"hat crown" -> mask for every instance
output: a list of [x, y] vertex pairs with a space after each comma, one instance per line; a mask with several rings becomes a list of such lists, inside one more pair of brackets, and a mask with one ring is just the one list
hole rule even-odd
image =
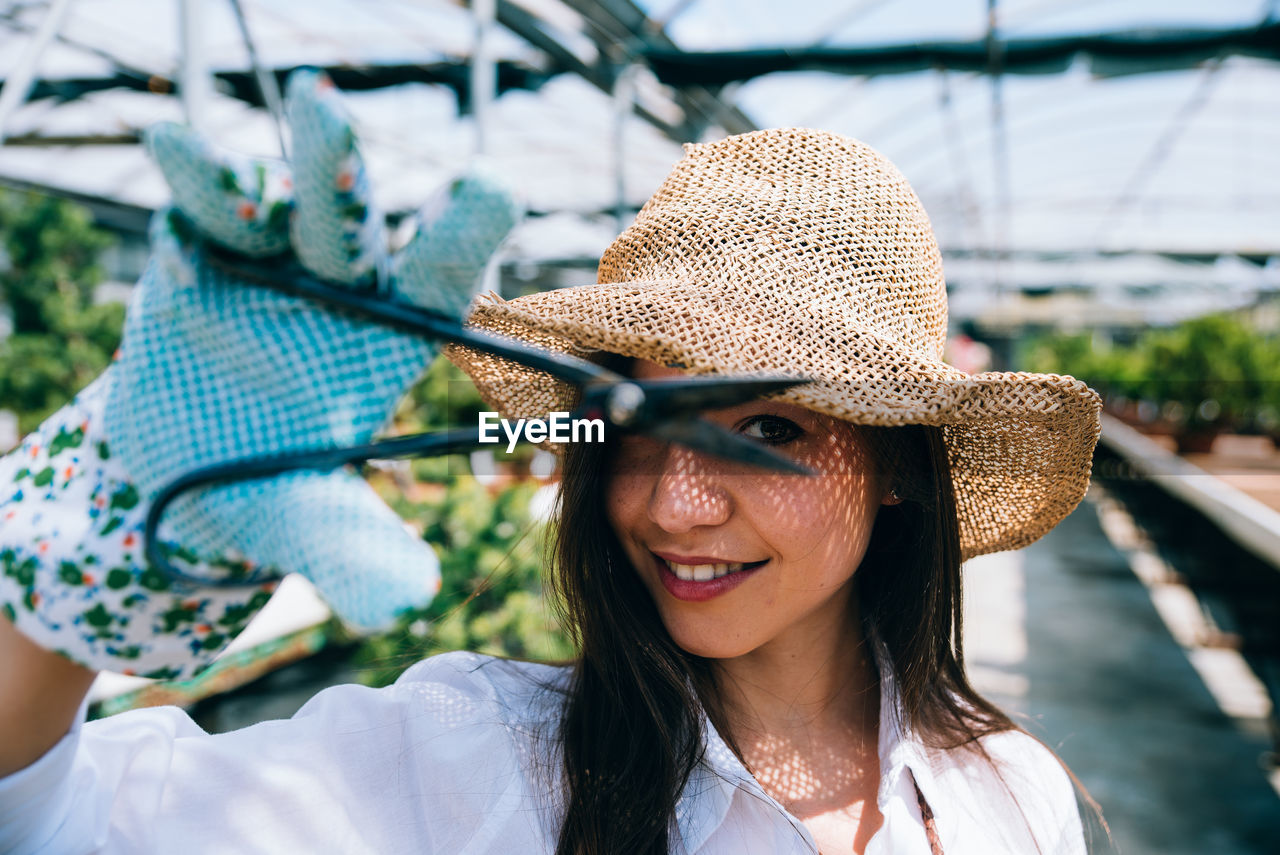
[[602, 283], [684, 280], [696, 284], [700, 297], [720, 308], [744, 312], [744, 324], [763, 316], [780, 321], [797, 312], [807, 315], [829, 309], [867, 331], [933, 360], [942, 358], [947, 322], [946, 292], [939, 253], [925, 209], [903, 176], [887, 159], [862, 142], [830, 132], [776, 128], [685, 147], [686, 154], [629, 227], [601, 258], [597, 279]]
[[[1013, 372], [966, 373], [940, 360], [946, 325], [946, 296], [938, 250], [920, 201], [889, 161], [858, 141], [823, 132], [790, 129], [765, 131], [687, 148], [685, 157], [600, 262], [600, 284], [548, 290], [506, 302], [496, 296], [477, 305], [471, 323], [539, 348], [589, 358], [603, 352], [680, 367], [692, 374], [747, 373], [785, 374], [809, 379], [775, 398], [854, 424], [886, 427], [934, 425], [947, 451], [963, 558], [1022, 546], [1036, 539], [1069, 513], [1084, 495], [1099, 427], [1100, 399], [1086, 385], [1067, 376]], [[580, 390], [525, 365], [455, 346], [447, 352], [475, 381], [490, 409], [527, 419], [575, 407]]]

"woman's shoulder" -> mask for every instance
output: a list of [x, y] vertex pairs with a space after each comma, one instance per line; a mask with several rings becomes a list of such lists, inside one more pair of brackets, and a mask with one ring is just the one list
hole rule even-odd
[[465, 703], [477, 707], [495, 707], [517, 718], [544, 718], [557, 709], [568, 682], [571, 670], [569, 666], [509, 659], [467, 651], [454, 651], [425, 658], [407, 669], [388, 690], [396, 698], [406, 697], [432, 705]]
[[[380, 733], [412, 732], [423, 738], [455, 732], [526, 732], [537, 724], [556, 720], [570, 671], [568, 667], [513, 660], [462, 651], [433, 655], [409, 667], [393, 684], [379, 688], [353, 684], [334, 685], [312, 696], [287, 723], [287, 727], [365, 735], [369, 739]], [[264, 722], [254, 727], [281, 727], [287, 722]]]
[[995, 765], [1003, 782], [1022, 798], [1031, 796], [1046, 808], [1076, 812], [1075, 787], [1066, 766], [1056, 753], [1035, 737], [1020, 729], [1009, 729], [990, 734], [981, 739], [982, 747]]
[[982, 752], [974, 751], [972, 745], [943, 752], [947, 758], [933, 765], [943, 780], [961, 778], [988, 824], [1005, 826], [1005, 833], [1015, 833], [1018, 827], [1025, 828], [1042, 852], [1083, 853], [1082, 827], [1074, 782], [1062, 760], [1040, 740], [1019, 728], [986, 734], [979, 741]]

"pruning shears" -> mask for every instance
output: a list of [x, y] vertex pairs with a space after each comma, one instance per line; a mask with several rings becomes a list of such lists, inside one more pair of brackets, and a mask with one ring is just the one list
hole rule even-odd
[[[203, 249], [208, 263], [277, 291], [320, 303], [329, 308], [373, 320], [389, 327], [468, 347], [477, 351], [515, 361], [577, 386], [582, 391], [575, 416], [604, 420], [606, 428], [646, 435], [723, 458], [785, 473], [811, 474], [809, 469], [760, 444], [697, 417], [701, 410], [731, 406], [807, 382], [805, 378], [755, 375], [739, 376], [712, 375], [646, 380], [634, 380], [590, 361], [535, 348], [517, 341], [471, 328], [454, 318], [383, 296], [388, 289], [361, 292], [329, 285], [290, 260], [247, 260], [206, 243]], [[157, 531], [166, 509], [184, 493], [218, 484], [269, 477], [296, 470], [326, 471], [370, 461], [445, 455], [480, 447], [479, 428], [453, 428], [377, 440], [357, 446], [294, 451], [229, 461], [192, 470], [161, 489], [151, 504], [144, 529], [146, 559], [163, 575], [209, 587], [236, 587], [273, 581], [278, 576], [255, 574], [250, 578], [214, 579], [192, 576], [169, 561]]]

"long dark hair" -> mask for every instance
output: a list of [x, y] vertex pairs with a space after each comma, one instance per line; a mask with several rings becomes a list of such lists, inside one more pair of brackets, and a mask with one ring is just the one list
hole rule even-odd
[[[565, 446], [558, 527], [550, 543], [551, 582], [561, 617], [579, 650], [559, 726], [566, 802], [556, 855], [667, 855], [668, 832], [678, 798], [703, 752], [702, 711], [737, 753], [716, 691], [711, 662], [681, 650], [669, 636], [646, 588], [630, 566], [606, 517], [604, 494], [611, 451], [610, 443], [572, 443]], [[881, 509], [855, 580], [864, 632], [884, 643], [899, 687], [904, 720], [926, 744], [947, 748], [974, 743], [988, 733], [1015, 728], [1011, 720], [972, 689], [964, 673], [961, 639], [961, 554], [955, 501], [942, 428], [914, 426], [899, 428], [862, 428], [883, 477], [904, 501]]]

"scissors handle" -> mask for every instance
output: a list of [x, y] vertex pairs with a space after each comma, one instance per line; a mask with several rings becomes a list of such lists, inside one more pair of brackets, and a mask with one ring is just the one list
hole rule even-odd
[[[636, 381], [572, 355], [555, 353], [471, 328], [451, 317], [377, 294], [386, 288], [372, 288], [365, 292], [332, 286], [308, 274], [299, 264], [281, 258], [249, 261], [205, 242], [201, 247], [209, 264], [272, 289], [370, 319], [392, 328], [458, 344], [534, 368], [583, 389], [580, 412], [603, 415], [612, 426], [776, 471], [809, 474], [809, 470], [768, 448], [696, 417], [700, 410], [729, 406], [808, 381], [786, 377], [729, 377], [716, 375]], [[294, 470], [326, 471], [371, 460], [449, 454], [481, 445], [478, 428], [447, 430], [386, 439], [346, 448], [322, 448], [223, 462], [188, 472], [161, 489], [149, 508], [144, 530], [146, 559], [161, 573], [173, 579], [215, 588], [259, 585], [282, 578], [273, 568], [223, 579], [198, 578], [175, 565], [158, 535], [164, 512], [184, 493], [222, 483], [271, 477]]]
[[171, 562], [158, 535], [159, 526], [165, 512], [181, 495], [194, 490], [229, 482], [266, 478], [292, 471], [331, 471], [340, 467], [371, 461], [451, 454], [479, 446], [478, 430], [452, 429], [397, 437], [350, 447], [316, 449], [235, 460], [199, 468], [183, 475], [164, 487], [151, 503], [144, 525], [145, 553], [148, 561], [161, 573], [171, 578], [210, 587], [235, 587], [259, 585], [282, 578], [282, 574], [270, 570], [227, 579], [214, 579], [192, 575]]
[[205, 241], [202, 249], [211, 265], [279, 292], [307, 299], [325, 306], [367, 318], [392, 328], [462, 345], [477, 351], [515, 361], [579, 386], [594, 382], [620, 382], [625, 378], [599, 365], [567, 354], [554, 354], [514, 340], [468, 327], [455, 318], [408, 303], [380, 296], [373, 290], [366, 292], [331, 285], [311, 275], [299, 264], [281, 259], [249, 260], [231, 254]]

